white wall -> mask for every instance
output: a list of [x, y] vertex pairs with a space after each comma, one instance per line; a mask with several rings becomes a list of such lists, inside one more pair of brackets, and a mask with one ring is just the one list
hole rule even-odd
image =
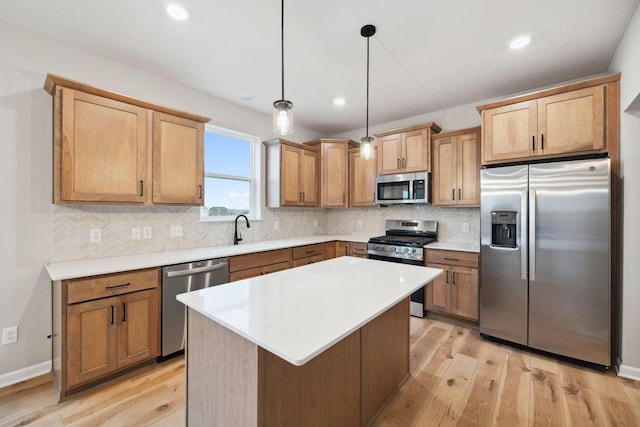
[[[210, 123], [267, 139], [273, 138], [270, 117], [221, 100], [140, 70], [125, 66], [0, 22], [0, 127], [2, 134], [0, 145], [0, 224], [1, 228], [0, 249], [0, 328], [19, 325], [19, 343], [0, 346], [0, 386], [49, 371], [51, 356], [50, 334], [51, 328], [51, 285], [43, 266], [53, 259], [52, 250], [54, 238], [54, 207], [51, 203], [52, 123], [52, 98], [43, 89], [46, 74], [51, 73], [150, 102], [213, 118]], [[326, 223], [326, 211], [312, 212], [305, 215], [293, 215], [286, 210], [265, 212], [265, 217], [270, 219], [282, 217], [296, 223], [290, 228], [283, 219], [280, 233], [302, 232], [309, 235], [307, 225], [311, 219], [318, 219], [323, 228]], [[212, 224], [207, 228], [212, 240], [232, 239], [228, 224]], [[292, 140], [303, 141], [321, 136], [298, 127]], [[244, 233], [248, 242], [270, 233], [254, 224], [254, 236]], [[99, 210], [92, 218], [99, 222], [111, 219]], [[65, 215], [72, 209], [79, 213], [88, 210], [83, 207], [61, 208]], [[189, 222], [197, 223], [197, 209], [190, 211], [196, 214]], [[119, 208], [126, 213], [128, 208]]]
[[622, 341], [620, 375], [640, 380], [640, 307], [640, 263], [640, 223], [637, 216], [640, 211], [640, 148], [640, 111], [634, 102], [640, 94], [640, 57], [638, 53], [640, 46], [640, 6], [636, 11], [616, 51], [609, 67], [610, 71], [621, 71], [620, 105], [621, 109], [620, 123], [622, 197], [623, 203], [622, 262]]

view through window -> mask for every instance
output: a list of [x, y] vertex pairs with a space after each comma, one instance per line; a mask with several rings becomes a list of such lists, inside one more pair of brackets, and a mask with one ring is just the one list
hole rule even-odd
[[237, 132], [224, 129], [207, 124], [205, 128], [204, 149], [205, 190], [205, 205], [201, 210], [201, 217], [216, 220], [226, 220], [235, 218], [238, 214], [244, 214], [253, 219], [260, 219], [260, 194], [259, 187], [260, 165], [260, 147], [258, 138]]

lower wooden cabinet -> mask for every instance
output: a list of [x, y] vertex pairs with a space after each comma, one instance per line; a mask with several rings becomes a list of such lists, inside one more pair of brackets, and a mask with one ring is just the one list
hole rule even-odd
[[278, 271], [287, 269], [292, 267], [292, 252], [291, 248], [285, 248], [276, 250], [253, 253], [243, 255], [233, 256], [229, 258], [230, 281], [235, 281], [249, 278], [271, 273]]
[[293, 267], [296, 267], [321, 261], [325, 260], [324, 244], [322, 243], [317, 244], [295, 247], [292, 249]]
[[368, 251], [368, 245], [367, 243], [359, 242], [350, 242], [349, 245], [349, 255], [351, 256], [363, 258], [368, 258], [367, 249]]
[[443, 269], [444, 273], [426, 286], [426, 310], [456, 316], [476, 321], [478, 320], [478, 292], [479, 276], [478, 263], [479, 259], [477, 253], [427, 249], [426, 266]]
[[89, 384], [111, 377], [127, 368], [154, 360], [159, 353], [159, 269], [153, 269], [53, 282], [53, 351], [54, 379], [61, 400]]

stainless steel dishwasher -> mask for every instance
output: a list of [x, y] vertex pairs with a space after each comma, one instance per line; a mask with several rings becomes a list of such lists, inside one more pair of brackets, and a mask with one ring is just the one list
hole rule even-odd
[[162, 310], [161, 353], [160, 360], [179, 354], [184, 348], [186, 337], [186, 307], [175, 298], [179, 294], [209, 287], [229, 282], [228, 258], [215, 259], [168, 266], [162, 268]]

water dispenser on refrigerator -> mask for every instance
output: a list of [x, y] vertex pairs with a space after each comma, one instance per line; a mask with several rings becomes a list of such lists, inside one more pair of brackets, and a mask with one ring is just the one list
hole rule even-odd
[[517, 211], [491, 211], [492, 229], [492, 235], [491, 246], [498, 247], [515, 248], [517, 247], [516, 240], [516, 225]]

